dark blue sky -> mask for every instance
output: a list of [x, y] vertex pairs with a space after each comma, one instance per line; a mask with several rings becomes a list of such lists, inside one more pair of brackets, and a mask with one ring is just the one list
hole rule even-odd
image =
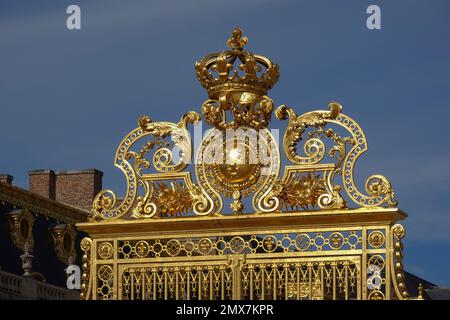
[[[148, 113], [155, 120], [176, 120], [188, 110], [198, 110], [207, 95], [196, 79], [193, 64], [203, 55], [223, 49], [232, 28], [239, 24], [250, 39], [248, 49], [268, 56], [281, 65], [281, 80], [270, 93], [276, 105], [288, 104], [300, 113], [325, 107], [333, 99], [344, 105], [344, 112], [357, 120], [365, 130], [370, 149], [358, 164], [357, 172], [365, 178], [374, 173], [383, 173], [391, 180], [399, 199], [399, 207], [408, 212], [406, 244], [406, 266], [408, 270], [438, 284], [450, 286], [450, 275], [446, 270], [450, 260], [450, 211], [448, 203], [450, 192], [450, 158], [448, 122], [450, 114], [450, 2], [446, 0], [410, 0], [272, 1], [268, 0], [184, 1], [26, 1], [0, 0], [0, 171], [14, 175], [16, 185], [27, 187], [27, 170], [49, 168], [57, 169], [98, 168], [104, 172], [104, 186], [123, 193], [123, 176], [112, 164], [115, 148], [123, 136], [136, 126], [137, 117]], [[77, 3], [82, 9], [82, 31], [68, 31], [65, 26], [66, 6]], [[371, 4], [380, 5], [382, 12], [382, 30], [371, 31], [366, 28], [366, 7]]]

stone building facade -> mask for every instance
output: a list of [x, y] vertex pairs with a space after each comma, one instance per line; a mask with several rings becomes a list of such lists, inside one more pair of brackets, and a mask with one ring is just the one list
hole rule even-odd
[[79, 243], [82, 236], [75, 227], [76, 223], [86, 221], [95, 195], [102, 189], [102, 172], [94, 169], [61, 171], [53, 170], [34, 170], [29, 172], [29, 190], [13, 186], [13, 176], [6, 174], [0, 174], [0, 245], [2, 253], [0, 257], [0, 299], [79, 299], [79, 290], [67, 290], [66, 285], [67, 277], [65, 269], [72, 264], [80, 265]]

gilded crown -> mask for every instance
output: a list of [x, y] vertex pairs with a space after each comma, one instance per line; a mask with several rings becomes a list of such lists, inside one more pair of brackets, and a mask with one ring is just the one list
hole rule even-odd
[[243, 48], [248, 42], [248, 38], [243, 36], [243, 31], [239, 28], [235, 28], [227, 42], [228, 47], [232, 50], [227, 50], [217, 53], [209, 54], [195, 64], [196, 73], [199, 81], [208, 92], [210, 99], [219, 99], [221, 93], [233, 91], [254, 93], [260, 95], [265, 95], [269, 89], [271, 89], [279, 79], [279, 66], [266, 57], [252, 53]]

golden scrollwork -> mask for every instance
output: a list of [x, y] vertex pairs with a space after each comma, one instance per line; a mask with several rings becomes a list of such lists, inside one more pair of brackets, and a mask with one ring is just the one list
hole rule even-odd
[[[237, 27], [227, 42], [229, 49], [205, 56], [194, 65], [198, 80], [207, 91], [208, 97], [201, 106], [202, 118], [211, 128], [203, 132], [195, 156], [188, 125], [200, 122], [200, 115], [192, 111], [183, 116], [178, 123], [153, 121], [149, 116], [140, 116], [137, 128], [131, 131], [118, 146], [114, 164], [125, 174], [127, 186], [125, 196], [120, 200], [112, 190], [104, 189], [94, 198], [91, 221], [77, 225], [92, 237], [83, 239], [83, 284], [81, 290], [81, 299], [128, 299], [133, 300], [184, 299], [344, 299], [408, 299], [402, 261], [403, 255], [401, 240], [404, 236], [404, 228], [396, 223], [407, 215], [396, 207], [395, 193], [387, 178], [377, 174], [368, 177], [363, 192], [356, 186], [354, 171], [356, 160], [368, 149], [365, 135], [358, 123], [343, 113], [340, 103], [331, 102], [326, 110], [317, 110], [299, 114], [285, 104], [275, 109], [268, 92], [279, 79], [279, 67], [268, 58], [245, 50], [248, 40]], [[277, 132], [269, 130], [274, 110], [277, 120], [287, 120], [287, 126], [282, 138], [283, 160], [280, 155]], [[280, 176], [281, 165], [288, 162]]]
[[344, 187], [352, 201], [359, 205], [366, 207], [370, 207], [379, 206], [385, 204], [390, 207], [396, 206], [397, 204], [394, 191], [388, 179], [380, 174], [370, 176], [366, 181], [365, 188], [367, 195], [362, 194], [358, 189], [354, 180], [354, 168], [356, 160], [368, 149], [367, 142], [363, 131], [357, 122], [344, 114], [339, 114], [336, 119], [330, 120], [330, 123], [334, 123], [342, 126], [350, 132], [352, 136], [353, 145], [351, 149], [347, 152], [342, 165], [342, 175]]
[[318, 163], [325, 155], [324, 151], [325, 147], [323, 142], [320, 138], [315, 138], [311, 135], [304, 146], [306, 157], [300, 156], [297, 153], [297, 145], [301, 140], [306, 128], [311, 127], [321, 128], [326, 125], [326, 120], [336, 118], [341, 111], [342, 107], [337, 103], [330, 103], [329, 107], [331, 111], [317, 111], [309, 112], [303, 115], [298, 116], [294, 110], [284, 105], [280, 106], [276, 111], [276, 115], [278, 119], [283, 120], [288, 119], [288, 126], [283, 137], [283, 146], [285, 154], [289, 161], [295, 164], [299, 164]]
[[260, 199], [265, 191], [271, 184], [274, 178], [278, 175], [280, 158], [278, 149], [273, 136], [267, 129], [263, 129], [258, 132], [250, 129], [240, 129], [231, 138], [219, 131], [211, 131], [204, 138], [198, 151], [195, 171], [198, 182], [211, 198], [216, 200], [220, 209], [222, 205], [221, 196], [233, 198], [231, 205], [233, 212], [240, 212], [244, 209], [241, 199], [254, 194], [253, 203], [254, 208], [258, 208]]
[[[192, 159], [192, 146], [191, 141], [187, 127], [187, 123], [195, 123], [200, 120], [200, 116], [194, 112], [189, 112], [176, 124], [168, 122], [154, 122], [147, 116], [141, 116], [138, 122], [140, 126], [128, 134], [122, 141], [117, 150], [115, 158], [115, 165], [123, 171], [127, 180], [127, 192], [121, 204], [116, 205], [117, 199], [115, 193], [111, 190], [102, 190], [94, 199], [91, 219], [99, 218], [104, 219], [119, 218], [129, 212], [136, 200], [139, 186], [143, 187], [146, 193], [144, 197], [148, 197], [152, 190], [149, 183], [155, 175], [159, 173], [164, 174], [171, 174], [173, 178], [178, 178], [174, 174], [183, 171]], [[144, 137], [153, 137], [138, 151], [130, 150], [136, 143], [144, 138]], [[146, 157], [147, 153], [156, 148], [151, 163]], [[198, 198], [205, 195], [198, 195], [197, 189], [193, 191], [197, 199], [195, 203], [200, 201]], [[144, 173], [144, 170], [152, 168], [158, 173]], [[174, 162], [175, 157], [171, 150], [178, 150], [177, 156], [178, 160]], [[190, 177], [185, 177], [186, 183], [192, 186]], [[134, 164], [129, 163], [132, 158], [134, 160]], [[152, 202], [145, 205], [152, 207]], [[173, 143], [173, 149], [168, 148]], [[166, 140], [171, 137], [170, 143]], [[138, 203], [142, 203], [142, 197]], [[204, 202], [207, 200], [200, 199]]]
[[[252, 206], [256, 213], [302, 210], [327, 210], [347, 208], [347, 201], [341, 191], [345, 190], [349, 199], [362, 207], [391, 206], [396, 205], [394, 192], [387, 178], [381, 175], [372, 175], [366, 182], [366, 195], [361, 193], [356, 186], [353, 173], [355, 163], [358, 157], [367, 150], [367, 144], [363, 131], [355, 121], [342, 113], [342, 106], [336, 102], [329, 103], [329, 110], [318, 110], [299, 115], [292, 109], [282, 104], [275, 112], [278, 119], [289, 121], [283, 137], [283, 147], [286, 158], [295, 165], [285, 168], [284, 177], [279, 178], [280, 163], [279, 148], [273, 136], [267, 129], [273, 110], [273, 102], [266, 94], [277, 81], [279, 74], [278, 66], [269, 59], [243, 49], [248, 40], [237, 27], [227, 43], [231, 50], [210, 54], [196, 64], [197, 78], [208, 91], [209, 99], [201, 106], [205, 121], [216, 129], [211, 131], [203, 138], [195, 160], [195, 174], [198, 184], [191, 182], [190, 172], [184, 171], [192, 158], [192, 145], [187, 125], [200, 121], [200, 116], [192, 111], [183, 116], [177, 124], [169, 122], [154, 122], [149, 116], [142, 116], [138, 121], [139, 127], [128, 134], [121, 143], [116, 153], [115, 164], [125, 173], [127, 181], [127, 193], [119, 205], [113, 190], [103, 190], [95, 198], [92, 210], [92, 218], [108, 219], [119, 218], [128, 214], [135, 218], [172, 217], [193, 214], [198, 215], [222, 214], [223, 197], [233, 198], [230, 204], [231, 212], [244, 213], [244, 199], [253, 193]], [[259, 129], [256, 143], [251, 139], [228, 138], [229, 132], [223, 129], [247, 133]], [[303, 141], [303, 155], [298, 152], [298, 144]], [[252, 152], [256, 154], [256, 163], [250, 160]], [[342, 184], [336, 183], [336, 176], [342, 176]], [[231, 112], [232, 120], [227, 120], [227, 112]], [[130, 149], [139, 142], [138, 150]], [[143, 137], [151, 138], [142, 144]]]
[[[327, 154], [327, 148], [323, 139], [327, 138], [335, 144], [328, 151], [329, 158], [337, 158], [334, 170], [329, 175], [327, 181], [329, 192], [320, 199], [320, 206], [325, 209], [342, 208], [346, 205], [340, 194], [341, 186], [333, 184], [336, 175], [342, 175], [343, 186], [351, 200], [357, 204], [366, 207], [373, 207], [385, 204], [392, 206], [396, 206], [395, 194], [387, 178], [381, 175], [373, 175], [368, 178], [365, 185], [366, 195], [362, 194], [356, 186], [354, 179], [354, 166], [356, 161], [367, 149], [367, 144], [364, 133], [358, 124], [351, 118], [341, 113], [342, 108], [340, 104], [333, 102], [329, 104], [330, 111], [312, 111], [299, 116], [290, 108], [283, 105], [276, 110], [277, 117], [282, 120], [289, 119], [288, 125], [283, 138], [283, 148], [287, 159], [300, 167], [309, 164], [317, 164], [323, 160]], [[310, 131], [304, 145], [305, 157], [297, 154], [297, 145], [303, 138], [305, 131], [309, 128], [314, 128], [314, 131]], [[331, 128], [325, 129], [329, 124], [337, 124], [352, 135], [347, 137], [342, 137]], [[349, 151], [347, 145], [351, 145]]]
[[[138, 153], [131, 151], [128, 155], [135, 158], [135, 165], [136, 171], [141, 175], [142, 167], [149, 168], [150, 164], [145, 158], [145, 154], [156, 145], [160, 146], [155, 152], [153, 159], [153, 167], [159, 172], [178, 172], [185, 169], [191, 159], [192, 150], [191, 141], [187, 127], [188, 123], [195, 123], [200, 121], [200, 117], [196, 112], [190, 111], [182, 117], [181, 121], [175, 126], [171, 123], [161, 122], [154, 122], [147, 116], [140, 117], [138, 122], [140, 127], [145, 132], [151, 134], [158, 139], [149, 141]], [[160, 140], [169, 136], [171, 136], [172, 141], [179, 151], [177, 163], [173, 163], [174, 156], [171, 150], [166, 147], [170, 145]]]

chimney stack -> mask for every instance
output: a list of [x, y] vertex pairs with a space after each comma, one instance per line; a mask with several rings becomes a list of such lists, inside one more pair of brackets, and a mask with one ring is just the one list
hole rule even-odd
[[11, 185], [13, 180], [13, 176], [12, 176], [8, 174], [0, 174], [0, 183]]
[[55, 199], [55, 181], [56, 179], [54, 170], [34, 170], [28, 172], [29, 178], [29, 190], [34, 193], [50, 199]]
[[87, 210], [90, 210], [94, 197], [102, 188], [102, 179], [103, 173], [95, 169], [85, 169], [83, 170], [68, 170], [64, 171], [40, 170], [30, 171], [29, 175], [30, 191], [54, 200]]
[[89, 210], [91, 209], [93, 200], [95, 196], [102, 188], [102, 178], [103, 174], [101, 171], [94, 169], [86, 169], [82, 170], [56, 171], [56, 200], [65, 203], [84, 209]]

